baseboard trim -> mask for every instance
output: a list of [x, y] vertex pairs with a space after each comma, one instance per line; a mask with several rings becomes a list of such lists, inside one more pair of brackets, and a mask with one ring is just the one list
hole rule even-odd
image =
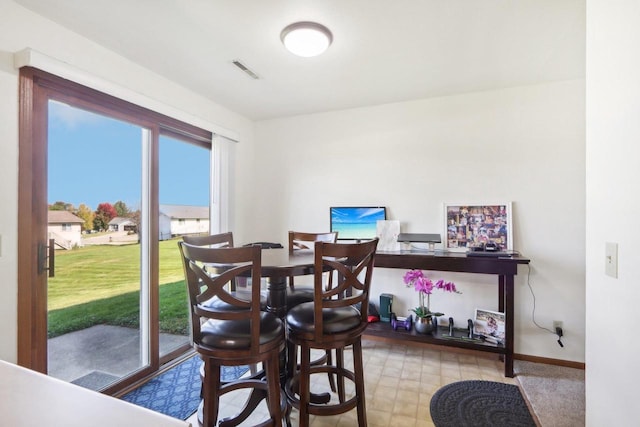
[[[497, 353], [485, 352], [478, 350], [444, 346], [442, 345], [429, 343], [408, 341], [396, 338], [382, 337], [365, 334], [362, 339], [373, 341], [377, 341], [395, 344], [400, 343], [407, 346], [427, 348], [435, 350], [466, 354], [487, 358], [493, 358], [497, 356]], [[572, 361], [534, 356], [514, 353], [514, 360], [520, 360], [559, 366], [585, 370], [585, 363]]]
[[527, 355], [514, 353], [514, 359], [532, 362], [572, 368], [584, 370], [586, 366], [585, 363], [558, 359]]
[[362, 335], [363, 340], [376, 341], [391, 344], [400, 344], [409, 347], [419, 347], [437, 351], [444, 351], [454, 353], [458, 353], [483, 357], [488, 358], [494, 358], [498, 356], [498, 353], [484, 352], [479, 350], [446, 346], [431, 343], [423, 342], [409, 341], [398, 338], [383, 337], [372, 335], [367, 335], [366, 332]]

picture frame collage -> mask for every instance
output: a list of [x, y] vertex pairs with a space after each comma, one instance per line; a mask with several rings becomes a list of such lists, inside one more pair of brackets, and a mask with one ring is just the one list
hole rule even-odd
[[475, 204], [453, 204], [445, 203], [444, 207], [445, 229], [445, 238], [444, 245], [446, 250], [462, 252], [483, 246], [488, 243], [494, 243], [500, 251], [513, 250], [511, 202], [501, 203]]

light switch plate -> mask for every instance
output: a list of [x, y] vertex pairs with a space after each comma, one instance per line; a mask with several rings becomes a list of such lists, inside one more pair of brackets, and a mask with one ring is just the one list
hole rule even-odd
[[606, 242], [605, 255], [605, 274], [611, 277], [616, 278], [618, 277], [618, 244], [616, 243]]

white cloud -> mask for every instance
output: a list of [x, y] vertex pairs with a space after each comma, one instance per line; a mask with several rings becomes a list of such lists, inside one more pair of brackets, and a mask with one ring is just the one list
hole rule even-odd
[[50, 120], [55, 121], [69, 129], [74, 129], [83, 124], [96, 124], [106, 119], [106, 118], [97, 114], [71, 106], [62, 102], [51, 100], [49, 104], [49, 114]]

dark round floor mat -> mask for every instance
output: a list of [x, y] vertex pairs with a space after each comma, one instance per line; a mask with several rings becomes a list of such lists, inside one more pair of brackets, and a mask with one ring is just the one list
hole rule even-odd
[[469, 426], [480, 427], [535, 427], [536, 425], [518, 387], [514, 385], [495, 382], [474, 380], [475, 381], [462, 381], [449, 384], [441, 388], [433, 395], [430, 405], [431, 416], [436, 427], [465, 427]]

